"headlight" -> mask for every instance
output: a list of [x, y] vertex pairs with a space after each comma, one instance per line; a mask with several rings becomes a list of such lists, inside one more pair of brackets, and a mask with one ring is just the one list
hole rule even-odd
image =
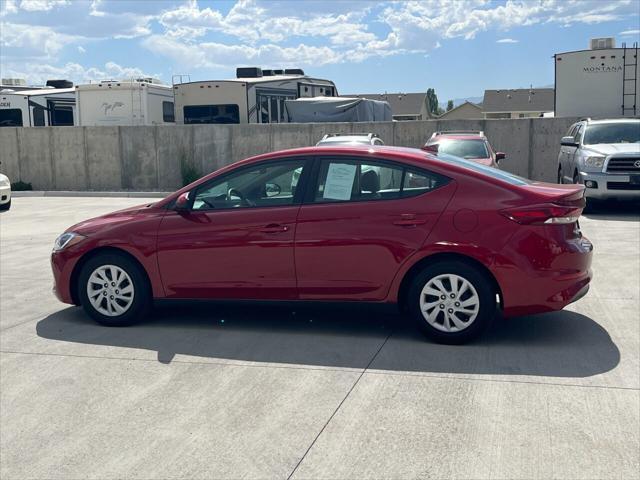
[[0, 176], [0, 187], [10, 187], [10, 183], [9, 179], [5, 176]]
[[53, 251], [56, 252], [60, 251], [68, 247], [78, 243], [86, 238], [85, 236], [73, 232], [62, 233], [55, 241], [54, 244]]
[[603, 166], [605, 157], [601, 156], [591, 156], [585, 158], [584, 163], [586, 166], [596, 168], [600, 168]]

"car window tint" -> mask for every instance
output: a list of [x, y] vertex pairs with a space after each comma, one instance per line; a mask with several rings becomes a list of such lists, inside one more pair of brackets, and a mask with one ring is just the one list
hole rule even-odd
[[324, 160], [321, 164], [315, 196], [315, 202], [352, 201], [363, 201], [399, 198], [402, 184], [403, 168], [399, 166], [394, 166], [384, 163], [335, 160]]
[[404, 181], [402, 187], [402, 196], [407, 197], [419, 195], [426, 192], [434, 189], [442, 185], [447, 181], [444, 177], [428, 172], [421, 170], [408, 170], [405, 172]]
[[291, 160], [287, 161], [264, 163], [258, 166], [244, 168], [236, 173], [231, 173], [198, 188], [195, 194], [192, 210], [202, 210], [293, 205], [297, 186], [304, 167], [305, 160]]

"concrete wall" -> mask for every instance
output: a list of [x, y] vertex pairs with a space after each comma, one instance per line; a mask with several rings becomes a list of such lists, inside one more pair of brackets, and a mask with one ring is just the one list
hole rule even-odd
[[171, 191], [182, 186], [182, 166], [189, 165], [202, 175], [246, 157], [281, 149], [313, 145], [326, 133], [376, 132], [387, 144], [412, 147], [421, 147], [434, 131], [465, 129], [483, 130], [496, 150], [505, 152], [507, 157], [502, 164], [503, 169], [538, 180], [555, 181], [560, 139], [575, 120], [571, 118], [537, 118], [512, 120], [439, 120], [369, 123], [243, 125], [151, 126], [123, 127], [78, 127], [0, 128], [0, 171], [8, 175], [12, 182], [20, 180], [31, 183], [35, 190], [156, 191]]

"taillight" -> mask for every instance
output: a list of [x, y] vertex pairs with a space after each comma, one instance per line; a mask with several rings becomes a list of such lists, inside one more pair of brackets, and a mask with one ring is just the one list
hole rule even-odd
[[503, 210], [501, 213], [508, 218], [518, 223], [526, 225], [559, 224], [569, 224], [577, 221], [582, 211], [581, 207], [557, 205], [558, 204], [544, 204], [540, 205], [536, 205]]

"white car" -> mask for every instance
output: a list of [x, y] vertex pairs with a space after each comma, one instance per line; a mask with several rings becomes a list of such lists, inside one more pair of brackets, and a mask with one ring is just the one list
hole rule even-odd
[[11, 205], [11, 187], [9, 179], [6, 175], [0, 174], [0, 210], [8, 210]]
[[566, 136], [562, 137], [558, 163], [558, 183], [579, 183], [585, 185], [585, 197], [589, 200], [605, 200], [611, 198], [619, 198], [640, 199], [640, 119], [623, 119], [599, 120], [584, 119], [572, 125]]
[[334, 133], [325, 135], [316, 145], [317, 146], [355, 145], [384, 145], [384, 143], [380, 137], [376, 134], [370, 133], [356, 133], [344, 134]]

